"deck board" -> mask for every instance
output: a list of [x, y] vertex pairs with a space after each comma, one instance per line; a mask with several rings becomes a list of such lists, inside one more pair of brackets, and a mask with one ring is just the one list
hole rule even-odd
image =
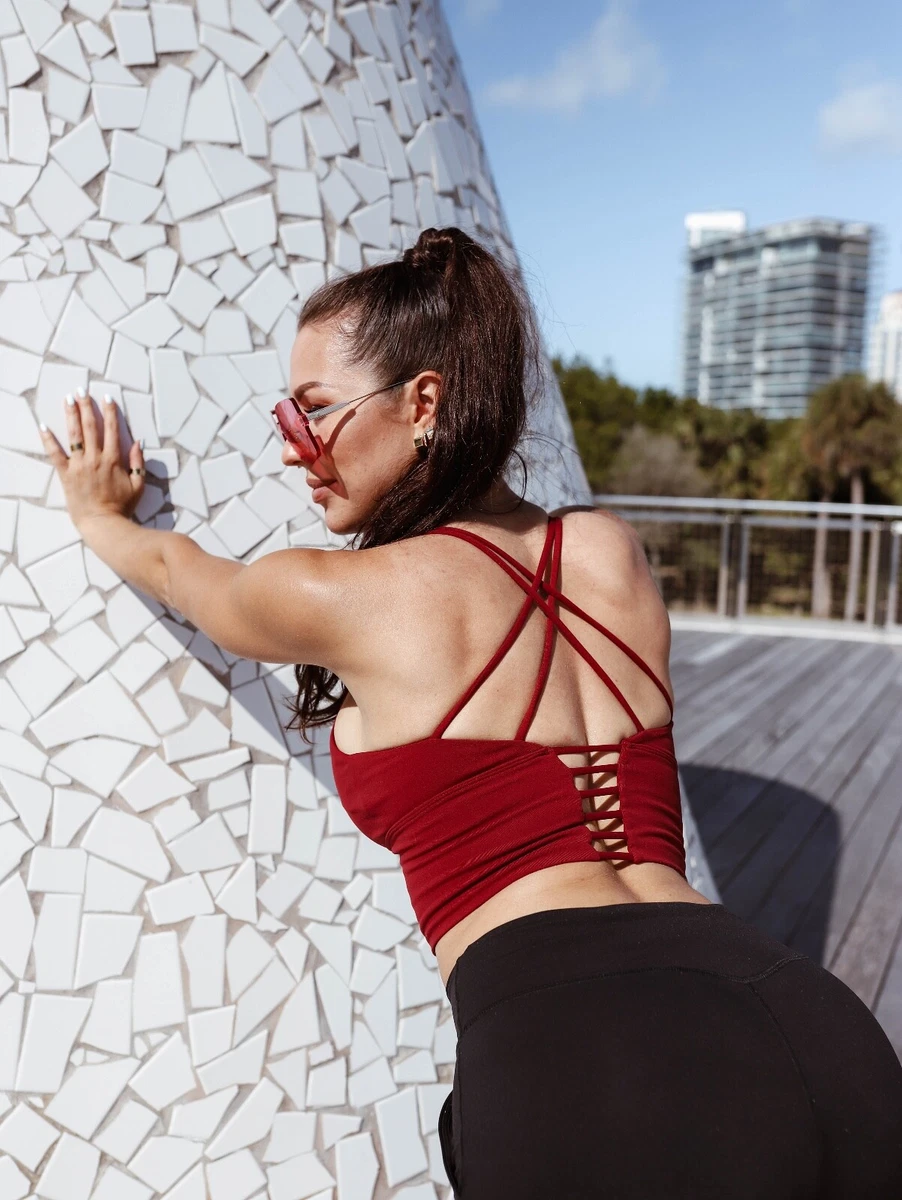
[[671, 670], [676, 696], [675, 738], [685, 786], [710, 867], [726, 907], [788, 945], [810, 955], [849, 985], [877, 1016], [902, 1058], [902, 647], [864, 642], [675, 630]]

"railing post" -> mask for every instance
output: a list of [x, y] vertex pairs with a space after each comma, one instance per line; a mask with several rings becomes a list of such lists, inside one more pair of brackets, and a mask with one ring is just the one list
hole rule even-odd
[[866, 586], [865, 623], [870, 626], [875, 625], [876, 613], [877, 581], [880, 540], [880, 526], [874, 525], [870, 531]]
[[887, 609], [885, 623], [886, 628], [893, 628], [896, 623], [896, 615], [898, 603], [898, 580], [900, 560], [900, 534], [902, 534], [902, 522], [893, 520], [890, 524], [891, 543], [890, 552], [889, 579], [887, 597]]
[[739, 572], [737, 591], [737, 607], [736, 615], [739, 620], [745, 617], [748, 597], [748, 581], [750, 530], [749, 524], [745, 520], [740, 519], [741, 530]]
[[727, 615], [729, 578], [730, 530], [732, 522], [730, 516], [724, 516], [721, 528], [719, 569], [718, 570], [717, 601], [717, 615], [723, 617]]

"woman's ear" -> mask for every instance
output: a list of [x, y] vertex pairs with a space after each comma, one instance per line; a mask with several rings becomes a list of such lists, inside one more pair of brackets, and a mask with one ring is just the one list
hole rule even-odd
[[414, 416], [414, 424], [425, 417], [430, 421], [434, 420], [442, 382], [441, 375], [434, 371], [430, 370], [421, 373], [415, 381], [416, 389], [416, 410]]

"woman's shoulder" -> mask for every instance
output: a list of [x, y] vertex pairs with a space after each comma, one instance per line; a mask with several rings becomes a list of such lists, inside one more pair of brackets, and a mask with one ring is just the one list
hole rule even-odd
[[549, 512], [549, 517], [561, 517], [564, 522], [564, 541], [571, 545], [575, 537], [591, 553], [603, 548], [606, 553], [617, 555], [616, 565], [621, 568], [636, 569], [646, 574], [648, 570], [648, 563], [642, 540], [634, 527], [616, 513], [606, 509], [588, 505], [568, 505]]

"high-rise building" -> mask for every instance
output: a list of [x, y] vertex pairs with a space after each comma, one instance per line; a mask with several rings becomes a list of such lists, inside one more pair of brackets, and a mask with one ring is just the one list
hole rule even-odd
[[868, 375], [872, 380], [884, 382], [892, 389], [898, 400], [902, 401], [902, 290], [888, 292], [881, 300], [879, 314], [871, 333], [868, 361]]
[[788, 221], [748, 231], [743, 212], [691, 213], [686, 217], [688, 272], [683, 339], [683, 390], [703, 403], [723, 408], [749, 407], [773, 418], [802, 415], [811, 392], [834, 377], [861, 369], [869, 268], [874, 230], [867, 224], [817, 218]]

